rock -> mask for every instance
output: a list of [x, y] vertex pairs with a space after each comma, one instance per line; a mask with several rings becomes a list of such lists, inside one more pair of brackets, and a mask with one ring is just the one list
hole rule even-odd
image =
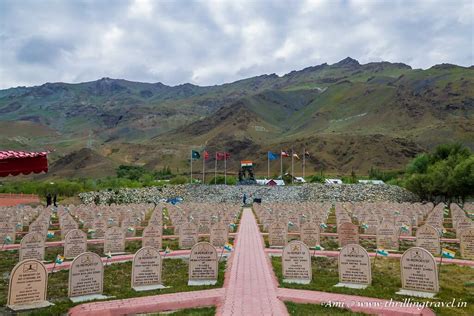
[[236, 203], [241, 203], [244, 192], [249, 199], [261, 198], [263, 202], [303, 202], [307, 201], [324, 202], [373, 202], [378, 201], [401, 202], [414, 202], [419, 200], [416, 195], [398, 186], [388, 185], [346, 184], [338, 185], [316, 184], [303, 184], [305, 185], [275, 187], [259, 186], [202, 185], [174, 185], [136, 189], [127, 188], [111, 191], [89, 192], [78, 194], [84, 204], [97, 202], [101, 204], [145, 203], [156, 203], [161, 200], [176, 197], [182, 197], [185, 202], [202, 202], [219, 203], [223, 202]]

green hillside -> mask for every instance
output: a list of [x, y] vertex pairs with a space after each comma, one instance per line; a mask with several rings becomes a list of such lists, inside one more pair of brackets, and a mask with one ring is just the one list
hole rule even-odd
[[[79, 84], [49, 83], [34, 87], [22, 87], [0, 90], [0, 148], [37, 150], [54, 149], [51, 160], [58, 160], [56, 174], [80, 176], [82, 171], [67, 172], [68, 167], [80, 165], [81, 155], [73, 154], [85, 147], [93, 148], [97, 169], [110, 170], [119, 163], [139, 164], [158, 169], [166, 165], [186, 171], [188, 154], [190, 147], [230, 151], [236, 168], [238, 159], [246, 158], [255, 160], [259, 165], [258, 170], [266, 170], [266, 151], [294, 150], [300, 153], [306, 148], [311, 151], [312, 157], [308, 162], [307, 170], [324, 170], [344, 173], [353, 170], [363, 173], [373, 166], [383, 169], [399, 169], [417, 153], [431, 148], [440, 143], [459, 141], [474, 149], [474, 69], [446, 64], [434, 66], [426, 70], [412, 69], [407, 64], [380, 62], [361, 65], [355, 59], [347, 58], [333, 65], [324, 64], [289, 73], [280, 77], [274, 74], [255, 77], [217, 86], [203, 87], [187, 84], [172, 87], [159, 83], [143, 83], [107, 78]], [[93, 168], [86, 168], [85, 172], [94, 174]], [[67, 158], [67, 163], [60, 161]]]

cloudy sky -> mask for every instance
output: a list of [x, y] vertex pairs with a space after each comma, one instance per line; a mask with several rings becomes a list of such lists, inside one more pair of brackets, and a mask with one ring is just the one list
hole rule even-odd
[[165, 1], [130, 0], [74, 0], [52, 1], [0, 0], [0, 88], [36, 85], [48, 82], [82, 82], [107, 77], [149, 82], [161, 82], [172, 85], [188, 82], [201, 85], [219, 84], [266, 73], [282, 74], [309, 66], [324, 63], [334, 63], [350, 55], [362, 63], [383, 60], [406, 63], [416, 68], [427, 68], [440, 63], [453, 63], [465, 66], [473, 65], [474, 38], [474, 5], [472, 0], [408, 0], [404, 1], [350, 0], [309, 1], [293, 0]]

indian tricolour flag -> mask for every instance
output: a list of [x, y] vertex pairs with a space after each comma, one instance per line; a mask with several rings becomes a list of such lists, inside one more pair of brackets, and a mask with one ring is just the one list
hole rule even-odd
[[442, 251], [442, 256], [445, 258], [453, 259], [455, 256], [455, 252], [446, 248], [443, 248]]
[[241, 161], [241, 167], [251, 167], [253, 166], [253, 162], [252, 161], [248, 161], [244, 160], [245, 161]]

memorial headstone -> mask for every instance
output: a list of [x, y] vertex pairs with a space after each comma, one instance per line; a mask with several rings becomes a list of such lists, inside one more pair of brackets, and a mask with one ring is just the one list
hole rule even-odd
[[149, 225], [143, 230], [142, 239], [142, 247], [153, 247], [157, 249], [162, 249], [162, 228], [161, 226], [153, 225]]
[[420, 247], [412, 247], [405, 251], [400, 260], [401, 268], [402, 289], [396, 294], [429, 298], [433, 298], [439, 290], [438, 270], [435, 259], [429, 251]]
[[87, 251], [87, 235], [83, 231], [78, 229], [73, 229], [75, 230], [71, 230], [66, 234], [64, 242], [64, 257], [69, 258], [73, 258]]
[[103, 276], [104, 270], [102, 261], [99, 255], [91, 252], [85, 252], [76, 257], [72, 262], [69, 271], [69, 278], [68, 295], [71, 301], [75, 303], [91, 300], [107, 298], [106, 296], [102, 295], [103, 291]]
[[282, 259], [283, 278], [283, 282], [287, 283], [308, 284], [310, 283], [312, 278], [311, 257], [309, 249], [303, 242], [294, 240], [287, 244], [283, 250]]
[[416, 234], [416, 247], [421, 247], [429, 251], [431, 254], [436, 255], [440, 254], [440, 240], [439, 231], [434, 227], [428, 224], [425, 224], [417, 229]]
[[302, 224], [301, 223], [300, 236], [301, 241], [309, 247], [315, 247], [320, 244], [320, 229], [319, 225], [313, 222], [306, 222]]
[[199, 236], [198, 233], [198, 226], [192, 223], [185, 223], [183, 224], [182, 224], [179, 230], [179, 247], [182, 249], [188, 249], [194, 246], [198, 241]]
[[399, 249], [399, 229], [392, 223], [388, 221], [383, 221], [379, 226], [377, 230], [376, 240], [376, 244], [378, 249], [397, 250]]
[[104, 241], [104, 253], [106, 254], [110, 253], [115, 254], [124, 253], [125, 249], [125, 232], [122, 228], [115, 226], [114, 227], [108, 228], [106, 231]]
[[461, 257], [465, 259], [474, 260], [474, 227], [469, 227], [471, 228], [464, 229], [460, 234], [460, 247]]
[[[15, 242], [16, 232], [15, 226], [13, 223], [3, 222], [1, 223], [0, 224], [0, 242], [2, 245], [7, 243], [13, 243]], [[10, 240], [10, 242], [7, 242], [7, 240]]]
[[359, 244], [359, 239], [358, 226], [352, 223], [348, 222], [344, 222], [338, 226], [337, 230], [339, 246], [342, 247], [349, 244]]
[[162, 283], [161, 274], [162, 276], [162, 260], [158, 249], [151, 247], [144, 247], [139, 249], [134, 256], [132, 267], [131, 287], [136, 291], [142, 291], [160, 289], [165, 288]]
[[371, 271], [371, 265], [369, 256], [366, 250], [362, 246], [355, 244], [348, 244], [341, 249], [338, 257], [339, 283], [335, 287], [346, 287], [359, 289], [363, 289], [370, 285], [372, 280]]
[[282, 247], [286, 246], [287, 242], [287, 233], [288, 225], [285, 223], [281, 223], [280, 221], [276, 221], [271, 224], [270, 225], [268, 229], [269, 233], [268, 235], [268, 239], [270, 247]]
[[228, 241], [228, 226], [226, 225], [222, 222], [218, 222], [211, 226], [210, 235], [210, 243], [215, 247], [224, 247], [224, 246]]
[[47, 301], [47, 286], [48, 274], [46, 268], [42, 262], [34, 259], [27, 259], [16, 264], [12, 271], [10, 276], [7, 306], [11, 309], [16, 311], [46, 307], [52, 305], [54, 305]]
[[190, 253], [189, 262], [189, 274], [188, 285], [194, 286], [195, 285], [212, 285], [216, 284], [218, 275], [218, 266], [217, 251], [210, 243], [206, 242], [199, 242], [193, 246]]
[[35, 259], [40, 261], [44, 261], [45, 247], [45, 240], [41, 233], [37, 232], [33, 232], [25, 235], [20, 242], [19, 259], [21, 261], [28, 259]]

